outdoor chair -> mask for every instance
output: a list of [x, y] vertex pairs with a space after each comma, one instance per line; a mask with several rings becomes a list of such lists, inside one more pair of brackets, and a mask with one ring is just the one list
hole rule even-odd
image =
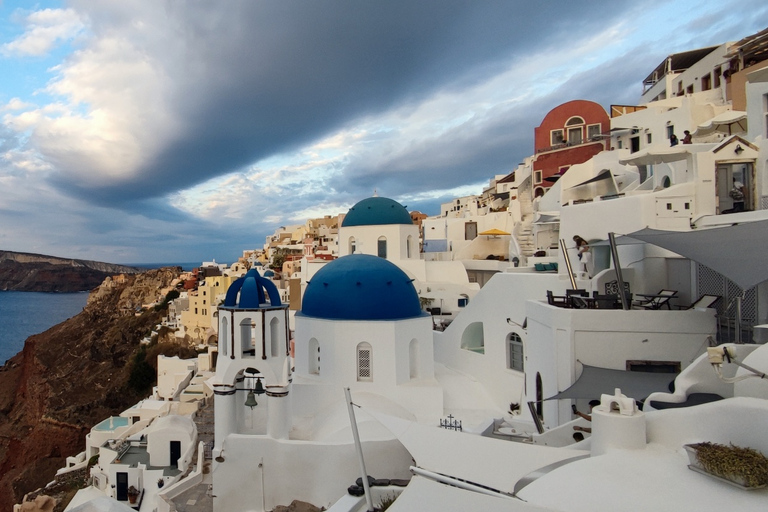
[[621, 305], [620, 296], [612, 294], [599, 295], [596, 290], [593, 294], [593, 298], [596, 309], [621, 309]]
[[640, 307], [651, 310], [658, 310], [665, 306], [671, 310], [671, 305], [669, 301], [677, 296], [677, 290], [670, 290], [662, 289], [656, 294], [651, 295], [649, 294], [638, 294], [636, 295], [642, 298], [633, 303], [634, 306]]
[[679, 309], [689, 310], [692, 309], [703, 309], [712, 308], [722, 297], [718, 295], [703, 295], [694, 302], [689, 306], [675, 306]]
[[559, 307], [569, 308], [570, 306], [568, 297], [560, 296], [554, 296], [552, 290], [547, 290], [547, 296], [548, 304]]

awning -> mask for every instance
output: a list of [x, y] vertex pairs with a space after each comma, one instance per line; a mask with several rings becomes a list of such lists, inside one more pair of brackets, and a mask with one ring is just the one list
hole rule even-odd
[[707, 135], [716, 132], [720, 132], [729, 135], [736, 133], [742, 133], [747, 131], [747, 116], [746, 112], [740, 111], [726, 111], [714, 117], [708, 121], [698, 126], [694, 134], [698, 136], [703, 135]]
[[608, 169], [603, 169], [595, 176], [570, 188], [573, 188], [601, 181], [606, 180], [611, 178], [611, 171]]
[[716, 147], [717, 143], [699, 143], [695, 144], [681, 144], [671, 147], [655, 147], [635, 152], [626, 158], [619, 160], [619, 163], [633, 165], [650, 165], [663, 163], [667, 163], [684, 160], [691, 154], [706, 151], [710, 151]]
[[722, 227], [680, 232], [651, 229], [647, 228], [625, 236], [661, 247], [704, 265], [728, 278], [744, 290], [748, 289], [768, 280], [768, 220], [761, 220]]
[[510, 235], [510, 233], [494, 228], [493, 229], [487, 230], [480, 233], [478, 234], [480, 235], [499, 236], [506, 235]]
[[602, 394], [614, 394], [616, 388], [620, 389], [621, 393], [638, 401], [642, 401], [653, 392], [669, 390], [669, 385], [674, 379], [676, 375], [665, 373], [638, 372], [601, 368], [587, 365], [583, 365], [582, 373], [573, 385], [561, 392], [545, 400], [562, 399], [595, 399], [599, 400]]

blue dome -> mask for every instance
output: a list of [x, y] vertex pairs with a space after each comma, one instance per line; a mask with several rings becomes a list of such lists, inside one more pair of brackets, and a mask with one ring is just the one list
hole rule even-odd
[[264, 271], [263, 276], [266, 277], [272, 277], [275, 275], [274, 272], [274, 271], [267, 269], [269, 270]]
[[318, 271], [307, 285], [302, 302], [302, 309], [300, 314], [324, 319], [343, 320], [394, 320], [418, 317], [424, 314], [421, 309], [419, 298], [410, 278], [398, 267], [385, 259], [369, 255], [353, 254], [329, 262]]
[[[264, 305], [268, 305], [273, 307], [282, 305], [277, 288], [271, 281], [260, 276], [256, 269], [251, 269], [242, 277], [234, 281], [227, 291], [223, 307], [241, 308], [246, 309], [257, 309]], [[269, 295], [269, 304], [266, 304], [266, 295]]]
[[400, 224], [413, 225], [412, 220], [406, 208], [394, 200], [382, 197], [372, 197], [363, 200], [354, 205], [349, 211], [342, 222], [342, 227], [374, 225], [383, 225]]

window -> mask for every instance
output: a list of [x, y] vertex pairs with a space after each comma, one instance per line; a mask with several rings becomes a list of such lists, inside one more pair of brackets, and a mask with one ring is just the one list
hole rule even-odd
[[538, 171], [534, 171], [534, 182], [535, 184], [539, 184], [542, 183], [542, 171], [540, 170], [536, 170]]
[[255, 355], [255, 346], [252, 331], [255, 331], [255, 323], [253, 326], [250, 318], [245, 318], [240, 324], [241, 350], [243, 354]]
[[576, 128], [568, 128], [568, 144], [578, 144], [582, 142], [583, 138], [583, 130], [581, 126]]
[[349, 240], [349, 254], [354, 254], [355, 252], [356, 246], [356, 242], [354, 237], [350, 237]]
[[462, 334], [461, 344], [461, 348], [475, 353], [484, 354], [484, 334], [482, 322], [473, 322], [467, 326]]
[[413, 237], [409, 235], [407, 238], [406, 243], [406, 257], [410, 259], [412, 256], [412, 249]]
[[418, 349], [418, 343], [417, 339], [412, 339], [409, 345], [409, 375], [412, 380], [418, 378], [418, 368], [419, 364]]
[[713, 69], [714, 88], [719, 88], [721, 84], [721, 74], [722, 72], [720, 67], [719, 66]]
[[652, 142], [652, 135], [653, 134], [649, 133], [647, 135], [647, 144], [651, 144]]
[[318, 340], [314, 338], [309, 340], [308, 349], [308, 374], [320, 375], [320, 349]]
[[357, 381], [372, 381], [372, 348], [370, 344], [366, 342], [363, 342], [357, 345]]
[[584, 119], [578, 116], [574, 116], [574, 117], [569, 118], [567, 122], [566, 121], [565, 126], [572, 126], [581, 125], [585, 124]]
[[273, 318], [270, 322], [270, 331], [271, 353], [271, 357], [276, 357], [280, 355], [280, 344], [279, 321], [277, 318]]
[[701, 85], [702, 91], [706, 91], [711, 89], [711, 76], [712, 75], [708, 74], [701, 78]]
[[524, 351], [522, 338], [516, 333], [510, 333], [507, 337], [507, 368], [510, 369], [523, 372], [524, 370]]
[[388, 257], [387, 256], [387, 242], [386, 237], [382, 236], [378, 238], [378, 256], [384, 258]]
[[693, 85], [689, 85], [686, 89], [686, 94], [693, 94], [694, 90], [694, 89]]
[[229, 335], [228, 322], [226, 317], [222, 317], [220, 325], [219, 334], [219, 352], [226, 357], [227, 353], [228, 337]]
[[666, 138], [669, 139], [674, 135], [674, 125], [668, 125], [666, 128]]
[[551, 145], [554, 145], [553, 146], [565, 143], [565, 139], [564, 132], [563, 130], [554, 130], [552, 131], [551, 132]]
[[197, 316], [198, 312], [198, 308], [195, 308], [195, 313]]
[[587, 128], [587, 135], [588, 139], [593, 140], [597, 139], [600, 137], [601, 133], [601, 125], [599, 124], [592, 124], [594, 125], [589, 125]]
[[763, 109], [765, 120], [765, 132], [764, 137], [768, 138], [768, 94], [764, 94], [763, 97]]

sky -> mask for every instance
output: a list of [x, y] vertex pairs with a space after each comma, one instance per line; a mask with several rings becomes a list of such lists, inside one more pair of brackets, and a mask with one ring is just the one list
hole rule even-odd
[[604, 105], [638, 103], [644, 78], [668, 54], [737, 40], [768, 27], [768, 4], [764, 0], [714, 1], [616, 0], [608, 4], [589, 1], [447, 0], [220, 0], [22, 1], [0, 0], [0, 249], [120, 263], [235, 261], [243, 250], [260, 248], [277, 227], [304, 223], [307, 218], [344, 213], [355, 203], [376, 193], [433, 216], [442, 202], [480, 192], [494, 175], [510, 173], [533, 149], [533, 130], [554, 106], [578, 98]]

